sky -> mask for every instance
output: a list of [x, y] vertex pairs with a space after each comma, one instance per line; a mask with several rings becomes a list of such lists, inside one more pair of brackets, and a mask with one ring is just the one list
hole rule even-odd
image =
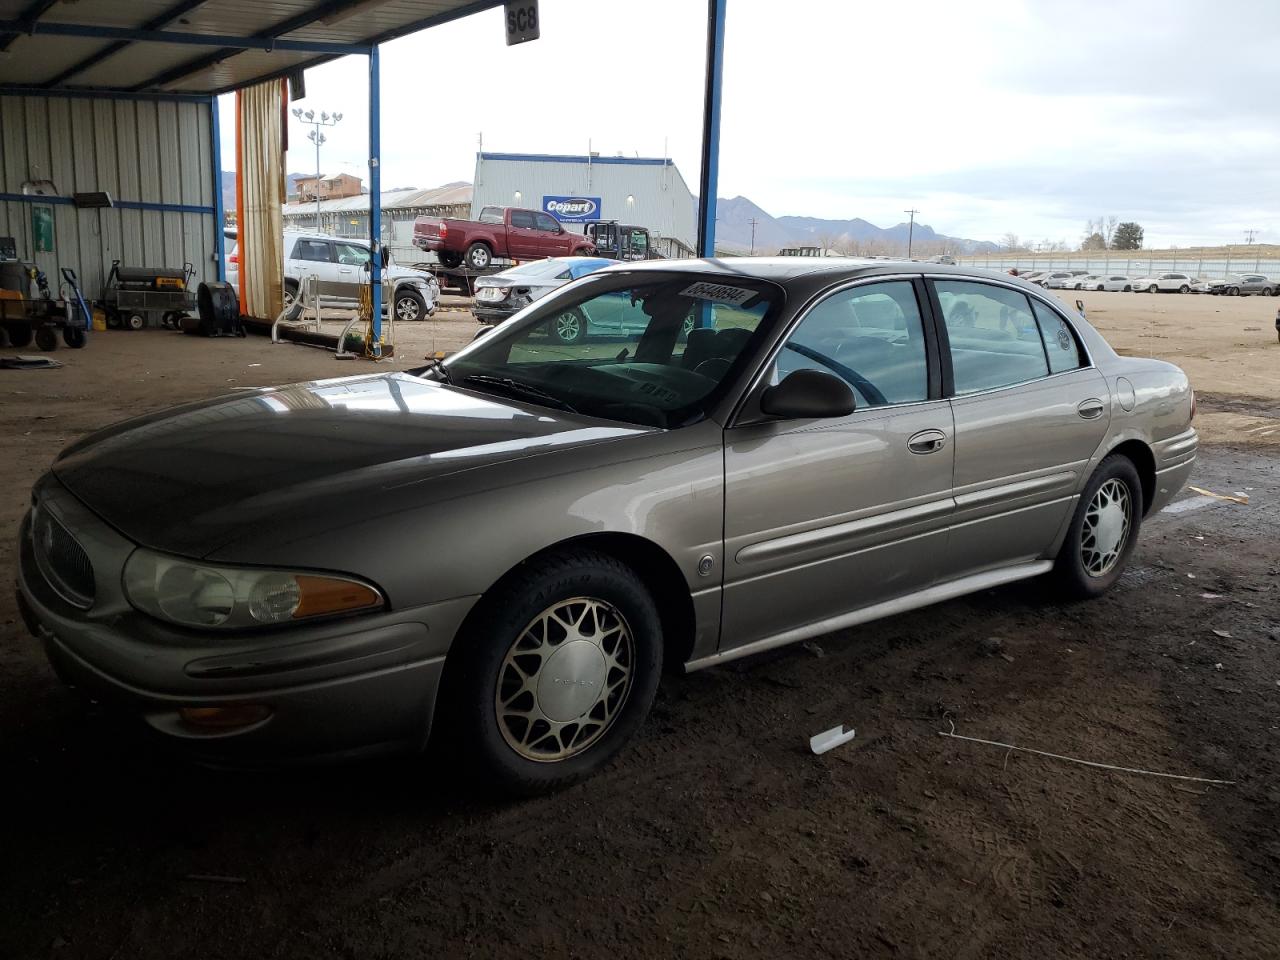
[[[1242, 243], [1249, 229], [1259, 242], [1280, 242], [1280, 4], [1270, 0], [1071, 0], [875, 3], [850, 0], [728, 0], [719, 183], [720, 197], [746, 196], [775, 216], [861, 217], [883, 227], [902, 221], [908, 207], [941, 234], [997, 242], [1010, 232], [1026, 241], [1082, 239], [1086, 220], [1112, 215], [1144, 225], [1147, 247]], [[506, 48], [500, 8], [386, 44], [382, 49], [382, 173], [384, 189], [472, 180], [478, 143], [492, 151], [619, 154], [672, 157], [693, 190], [698, 188], [707, 7], [701, 0], [541, 0], [542, 39]], [[321, 167], [367, 178], [367, 61], [347, 58], [308, 71], [306, 108], [344, 113], [324, 147]], [[315, 158], [304, 127], [293, 127], [288, 170], [314, 172]], [[233, 137], [223, 138], [225, 168], [234, 166]]]

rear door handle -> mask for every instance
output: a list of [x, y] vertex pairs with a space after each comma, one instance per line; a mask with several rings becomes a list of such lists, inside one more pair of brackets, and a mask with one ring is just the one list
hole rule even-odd
[[1105, 407], [1102, 401], [1096, 398], [1091, 398], [1083, 401], [1077, 406], [1077, 411], [1080, 417], [1087, 419], [1095, 419], [1101, 415], [1104, 411]]
[[907, 443], [908, 450], [915, 454], [928, 454], [936, 452], [944, 448], [946, 441], [946, 435], [941, 430], [929, 429], [918, 432], [910, 437]]

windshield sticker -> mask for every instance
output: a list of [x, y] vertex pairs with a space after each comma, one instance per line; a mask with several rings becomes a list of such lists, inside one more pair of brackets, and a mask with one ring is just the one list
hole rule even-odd
[[733, 286], [704, 282], [698, 282], [681, 291], [680, 296], [696, 298], [739, 306], [758, 295], [755, 290]]

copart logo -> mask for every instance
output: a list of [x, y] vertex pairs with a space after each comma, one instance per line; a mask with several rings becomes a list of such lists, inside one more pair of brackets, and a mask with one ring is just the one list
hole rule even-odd
[[545, 205], [545, 210], [554, 215], [561, 218], [584, 219], [594, 214], [598, 208], [595, 200], [588, 198], [548, 198]]

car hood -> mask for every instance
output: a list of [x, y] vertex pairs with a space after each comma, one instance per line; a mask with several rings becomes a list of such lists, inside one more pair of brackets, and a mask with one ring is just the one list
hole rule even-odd
[[460, 389], [400, 373], [313, 382], [258, 390], [201, 402], [115, 425], [69, 446], [53, 465], [54, 476], [80, 500], [131, 540], [154, 549], [193, 557], [206, 556], [256, 527], [331, 509], [357, 511], [389, 490], [569, 448], [649, 433], [652, 429], [580, 416]]

